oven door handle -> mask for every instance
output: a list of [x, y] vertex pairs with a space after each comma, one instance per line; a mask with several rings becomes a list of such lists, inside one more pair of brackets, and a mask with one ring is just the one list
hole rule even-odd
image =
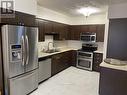
[[78, 60], [89, 61], [91, 61], [92, 63], [93, 59], [88, 59], [82, 58], [78, 58]]
[[94, 53], [86, 52], [78, 51], [78, 55], [79, 53], [88, 54], [94, 55], [92, 54]]
[[85, 56], [82, 56], [78, 55], [78, 58], [90, 59], [93, 59], [93, 56], [89, 57]]

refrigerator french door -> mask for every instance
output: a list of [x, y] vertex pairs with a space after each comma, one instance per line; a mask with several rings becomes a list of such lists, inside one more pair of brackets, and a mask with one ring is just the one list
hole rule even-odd
[[10, 25], [3, 25], [2, 28], [2, 39], [3, 53], [3, 57], [4, 75], [4, 79], [5, 95], [26, 95], [37, 88], [38, 86], [38, 56], [37, 51], [38, 33], [38, 28], [34, 27], [29, 27]]

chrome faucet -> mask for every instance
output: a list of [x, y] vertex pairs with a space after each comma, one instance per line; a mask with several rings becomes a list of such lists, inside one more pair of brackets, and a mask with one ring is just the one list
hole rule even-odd
[[48, 45], [48, 50], [50, 50], [49, 47], [50, 44], [52, 44], [54, 48], [54, 43], [53, 42], [49, 42]]

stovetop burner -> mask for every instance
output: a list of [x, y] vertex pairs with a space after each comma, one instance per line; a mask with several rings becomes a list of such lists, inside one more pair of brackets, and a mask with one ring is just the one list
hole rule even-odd
[[81, 51], [88, 52], [92, 52], [97, 50], [98, 46], [95, 42], [94, 44], [82, 44], [82, 49], [79, 50]]

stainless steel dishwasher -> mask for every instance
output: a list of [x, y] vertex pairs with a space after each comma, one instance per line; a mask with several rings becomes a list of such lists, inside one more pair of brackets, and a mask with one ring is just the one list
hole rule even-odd
[[40, 62], [39, 60], [39, 83], [51, 77], [51, 58], [44, 58], [42, 59], [41, 60]]

